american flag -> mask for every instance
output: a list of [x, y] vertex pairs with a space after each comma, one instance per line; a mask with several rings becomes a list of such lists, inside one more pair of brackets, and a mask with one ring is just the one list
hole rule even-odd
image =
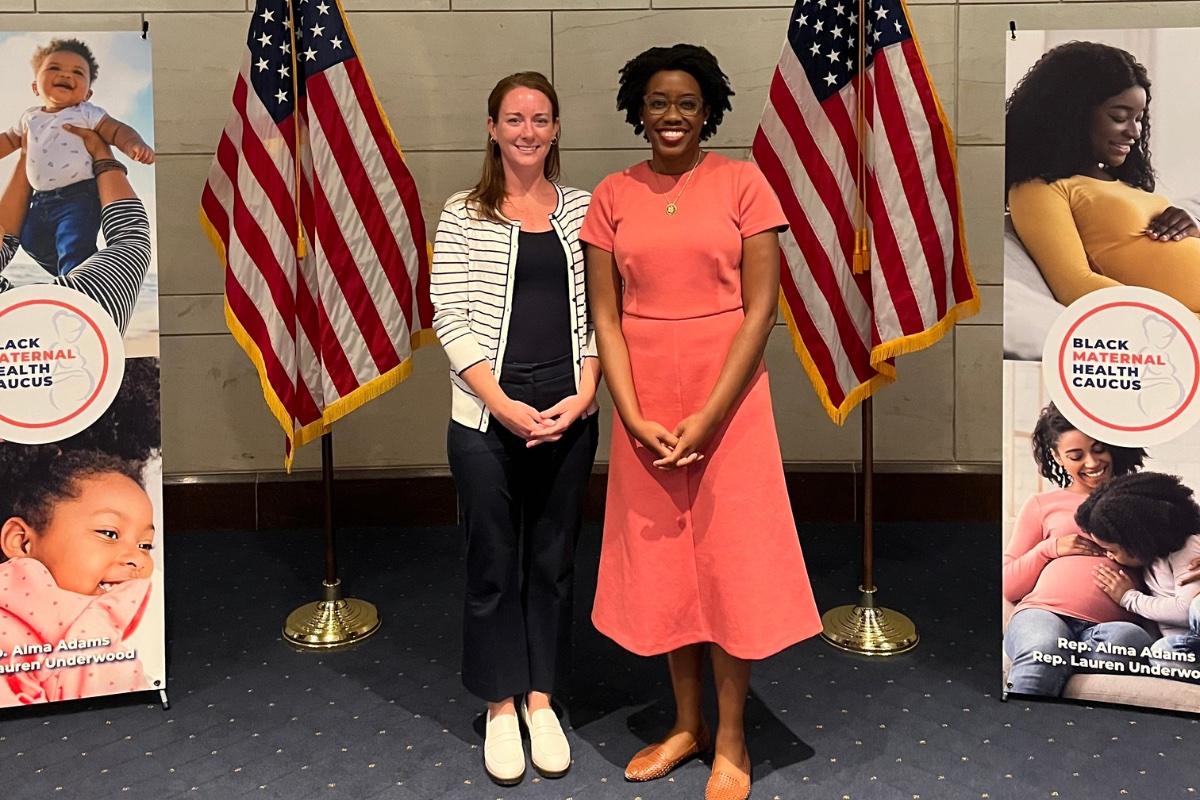
[[[791, 227], [782, 237], [781, 304], [791, 329], [796, 350], [829, 416], [840, 425], [856, 404], [895, 379], [894, 356], [931, 346], [959, 319], [977, 312], [980, 301], [967, 259], [952, 135], [924, 64], [902, 0], [798, 0], [790, 18], [787, 41], [772, 80], [767, 105], [753, 143], [752, 154], [782, 202]], [[856, 243], [870, 259], [856, 271]], [[860, 49], [866, 65], [860, 74]]]
[[233, 93], [233, 109], [223, 130], [201, 199], [201, 220], [225, 266], [225, 317], [232, 334], [256, 366], [268, 406], [287, 436], [285, 466], [290, 468], [295, 448], [319, 436], [341, 417], [401, 382], [411, 371], [411, 350], [432, 340], [432, 308], [428, 294], [428, 244], [415, 184], [360, 60], [342, 8], [337, 0], [258, 0]]

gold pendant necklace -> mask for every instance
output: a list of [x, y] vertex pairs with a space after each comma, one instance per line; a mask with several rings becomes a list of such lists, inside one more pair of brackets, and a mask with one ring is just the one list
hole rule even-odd
[[698, 150], [696, 158], [686, 177], [682, 188], [673, 200], [668, 200], [665, 209], [667, 215], [671, 216], [675, 215], [678, 209], [677, 204], [688, 186], [703, 152]]

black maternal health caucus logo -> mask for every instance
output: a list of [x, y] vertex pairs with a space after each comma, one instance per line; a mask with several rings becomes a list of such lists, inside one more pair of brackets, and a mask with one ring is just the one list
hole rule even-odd
[[1043, 374], [1050, 396], [1071, 422], [1092, 437], [1115, 445], [1142, 446], [1173, 441], [1200, 421], [1200, 324], [1195, 315], [1173, 298], [1147, 288], [1113, 287], [1090, 293], [1069, 306], [1053, 324], [1043, 351]]
[[27, 444], [38, 444], [63, 440], [91, 426], [109, 406], [119, 390], [124, 368], [124, 351], [119, 330], [102, 308], [89, 298], [68, 288], [46, 285], [20, 287], [0, 295], [0, 439]]

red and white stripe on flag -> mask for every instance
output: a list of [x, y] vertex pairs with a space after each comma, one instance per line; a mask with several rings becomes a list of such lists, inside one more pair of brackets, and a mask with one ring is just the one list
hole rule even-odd
[[[832, 0], [799, 0], [792, 12], [786, 44], [771, 83], [767, 105], [753, 143], [752, 154], [780, 199], [791, 226], [781, 237], [781, 305], [793, 335], [794, 346], [828, 415], [840, 425], [856, 404], [895, 378], [894, 356], [931, 346], [958, 320], [978, 312], [979, 298], [967, 257], [952, 135], [924, 63], [903, 0]], [[869, 234], [869, 270], [856, 273], [853, 267], [858, 221], [860, 151], [864, 163], [865, 226]], [[865, 102], [861, 128], [858, 121], [859, 91]], [[865, 47], [865, 70], [859, 71], [859, 50]]]
[[225, 266], [225, 314], [228, 328], [257, 368], [267, 404], [287, 436], [285, 464], [290, 469], [296, 448], [319, 436], [340, 418], [403, 381], [410, 374], [412, 350], [434, 340], [429, 292], [429, 250], [416, 187], [361, 61], [338, 0], [258, 0], [233, 94], [233, 109], [223, 130], [201, 199], [200, 219]]

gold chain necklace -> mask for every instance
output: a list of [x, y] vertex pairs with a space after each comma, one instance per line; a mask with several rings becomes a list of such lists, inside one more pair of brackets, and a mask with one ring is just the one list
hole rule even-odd
[[698, 151], [697, 155], [692, 167], [690, 169], [681, 189], [674, 199], [667, 202], [665, 211], [668, 216], [673, 216], [677, 211], [677, 204], [683, 194], [686, 190], [702, 156], [702, 151]]

